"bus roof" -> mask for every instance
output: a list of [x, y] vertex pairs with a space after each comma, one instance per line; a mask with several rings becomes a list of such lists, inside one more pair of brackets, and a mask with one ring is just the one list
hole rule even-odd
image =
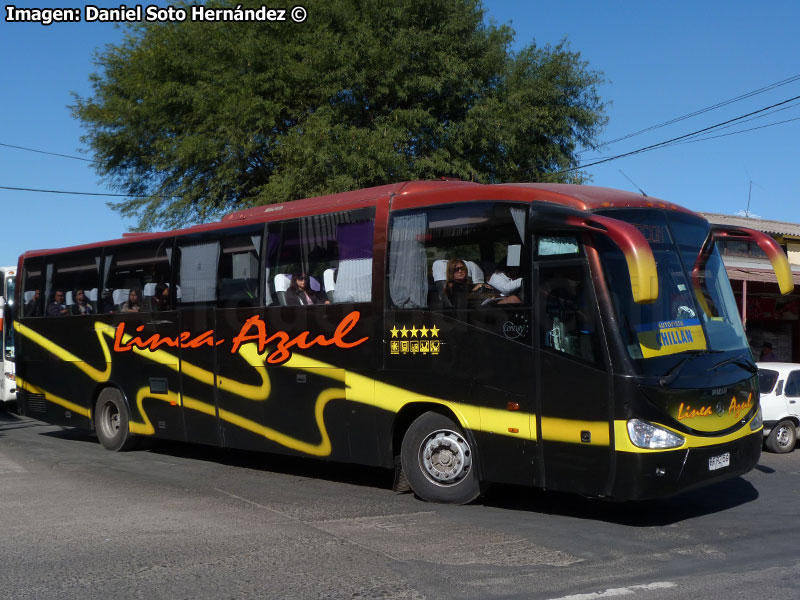
[[322, 213], [347, 210], [375, 205], [381, 201], [391, 202], [391, 209], [396, 210], [457, 202], [488, 200], [504, 200], [533, 203], [538, 202], [554, 204], [588, 212], [609, 208], [662, 208], [697, 214], [676, 204], [630, 192], [601, 187], [581, 185], [545, 183], [485, 184], [455, 180], [434, 180], [404, 182], [250, 208], [230, 213], [219, 221], [178, 230], [159, 232], [125, 233], [121, 238], [62, 248], [25, 251], [21, 258], [25, 258], [54, 253], [88, 250], [93, 248], [126, 244], [135, 241], [146, 241], [186, 234], [206, 232], [236, 226], [302, 217]]

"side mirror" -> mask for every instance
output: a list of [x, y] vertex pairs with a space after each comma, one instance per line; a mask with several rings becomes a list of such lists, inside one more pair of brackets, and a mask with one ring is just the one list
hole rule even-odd
[[711, 230], [714, 238], [721, 239], [744, 241], [756, 243], [768, 258], [774, 271], [781, 294], [785, 295], [791, 293], [794, 288], [794, 282], [790, 264], [781, 246], [771, 237], [766, 234], [756, 230], [740, 227], [729, 227], [718, 225], [712, 225]]

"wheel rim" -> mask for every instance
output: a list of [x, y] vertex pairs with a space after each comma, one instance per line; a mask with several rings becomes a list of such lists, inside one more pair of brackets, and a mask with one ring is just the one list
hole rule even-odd
[[792, 437], [788, 427], [784, 425], [779, 428], [776, 434], [776, 440], [779, 446], [783, 448], [788, 447], [791, 443], [791, 439]]
[[464, 479], [471, 470], [471, 450], [464, 437], [451, 430], [439, 430], [426, 437], [420, 447], [419, 460], [423, 472], [429, 480], [438, 485], [447, 486], [455, 485]]
[[106, 437], [111, 438], [115, 437], [118, 433], [120, 428], [120, 414], [117, 406], [113, 403], [110, 402], [105, 404], [100, 416], [100, 424]]

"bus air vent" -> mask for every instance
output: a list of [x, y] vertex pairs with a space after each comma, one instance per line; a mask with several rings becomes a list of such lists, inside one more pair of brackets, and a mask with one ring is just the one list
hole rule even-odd
[[26, 408], [28, 412], [35, 413], [47, 413], [47, 403], [43, 394], [26, 393]]

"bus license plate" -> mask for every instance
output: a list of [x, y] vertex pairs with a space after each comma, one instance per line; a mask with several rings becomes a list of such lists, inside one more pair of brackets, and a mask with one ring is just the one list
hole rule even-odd
[[717, 456], [709, 457], [709, 470], [715, 470], [726, 467], [730, 465], [730, 452], [725, 453]]

